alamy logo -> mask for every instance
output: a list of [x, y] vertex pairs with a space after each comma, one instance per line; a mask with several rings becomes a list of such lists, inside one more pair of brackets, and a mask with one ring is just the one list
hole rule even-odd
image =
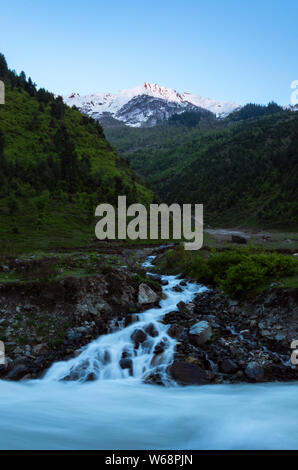
[[291, 349], [293, 349], [290, 360], [293, 365], [298, 365], [298, 340], [293, 340], [291, 344]]
[[291, 84], [291, 88], [295, 90], [291, 93], [291, 104], [294, 105], [298, 104], [298, 80], [293, 80]]
[[3, 341], [0, 341], [0, 365], [4, 365], [5, 363], [5, 346]]
[[[188, 241], [184, 243], [185, 250], [197, 250], [201, 248], [203, 244], [203, 204], [195, 204], [193, 215], [191, 204], [183, 204], [182, 209], [178, 203], [168, 206], [165, 204], [150, 204], [150, 210], [148, 216], [146, 207], [141, 204], [133, 204], [128, 207], [126, 205], [126, 196], [118, 196], [118, 202], [117, 217], [114, 207], [110, 204], [102, 204], [98, 205], [95, 211], [95, 216], [102, 218], [96, 225], [95, 230], [96, 237], [101, 240], [110, 239], [124, 239], [128, 238], [132, 240], [143, 239], [157, 240], [158, 238], [165, 240], [172, 238], [181, 240], [183, 238]], [[195, 228], [192, 231], [192, 221]], [[129, 222], [127, 224], [127, 218], [129, 218]]]
[[0, 80], [0, 105], [3, 104], [5, 104], [5, 87], [4, 82]]

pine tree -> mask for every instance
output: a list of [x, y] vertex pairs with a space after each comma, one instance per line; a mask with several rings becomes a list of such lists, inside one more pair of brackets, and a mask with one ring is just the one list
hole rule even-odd
[[0, 53], [0, 80], [7, 81], [8, 75], [8, 68], [6, 60], [4, 55]]

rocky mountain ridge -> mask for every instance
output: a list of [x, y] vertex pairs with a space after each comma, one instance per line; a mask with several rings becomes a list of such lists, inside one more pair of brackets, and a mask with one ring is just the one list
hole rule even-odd
[[101, 122], [105, 118], [113, 118], [131, 127], [150, 127], [170, 118], [174, 114], [178, 114], [186, 111], [203, 110], [210, 111], [221, 119], [241, 107], [237, 104], [232, 102], [223, 102], [189, 93], [184, 92], [180, 93], [173, 89], [145, 82], [143, 86], [138, 86], [129, 90], [122, 90], [116, 93], [95, 93], [90, 95], [82, 96], [77, 93], [73, 93], [63, 97], [65, 103], [70, 106], [75, 106], [83, 113]]

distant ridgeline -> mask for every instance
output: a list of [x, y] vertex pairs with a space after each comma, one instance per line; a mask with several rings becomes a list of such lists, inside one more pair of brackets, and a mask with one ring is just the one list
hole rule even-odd
[[204, 203], [204, 221], [214, 226], [247, 224], [275, 228], [298, 228], [298, 113], [285, 110], [273, 102], [266, 106], [249, 104], [223, 119], [217, 119], [212, 114], [190, 112], [174, 116], [166, 123], [152, 128], [108, 128], [104, 130], [109, 140], [130, 163], [132, 168], [145, 179], [165, 202], [192, 203]]
[[22, 71], [19, 75], [8, 69], [4, 56], [0, 53], [0, 78], [5, 84], [5, 104], [0, 106], [0, 245], [5, 246], [7, 240], [22, 249], [31, 249], [80, 244], [93, 240], [95, 223], [94, 212], [97, 205], [104, 202], [116, 205], [118, 195], [126, 195], [128, 203], [139, 202], [145, 205], [153, 201], [153, 194], [131, 170], [128, 165], [107, 142], [100, 124], [92, 119], [81, 114], [78, 110], [70, 108], [63, 103], [62, 99], [43, 89], [37, 90], [36, 85]]

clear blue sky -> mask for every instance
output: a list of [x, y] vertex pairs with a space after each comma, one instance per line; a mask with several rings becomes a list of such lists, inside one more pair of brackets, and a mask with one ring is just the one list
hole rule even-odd
[[146, 81], [153, 82], [182, 91], [194, 92], [200, 95], [242, 104], [249, 101], [264, 103], [274, 100], [281, 104], [290, 103], [290, 83], [298, 77], [298, 0], [292, 0], [52, 0], [1, 0], [0, 5], [0, 51], [4, 53], [11, 68], [19, 72], [23, 69], [38, 85], [60, 94], [76, 91], [82, 94], [98, 91], [117, 91], [121, 89], [134, 87]]

